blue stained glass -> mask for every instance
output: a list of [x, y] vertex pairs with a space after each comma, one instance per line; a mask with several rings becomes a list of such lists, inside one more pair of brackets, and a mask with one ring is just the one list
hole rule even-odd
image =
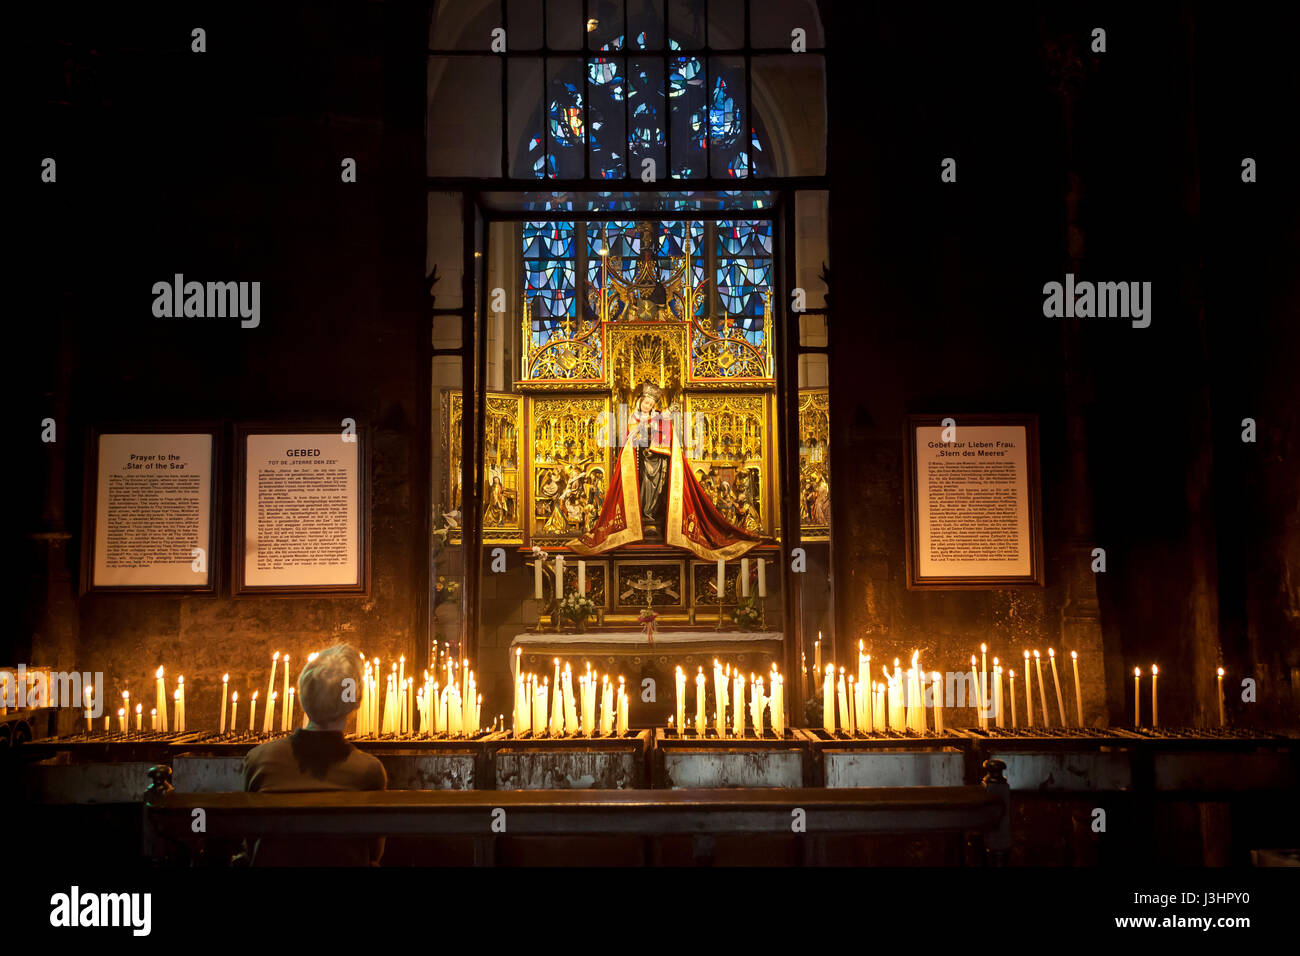
[[715, 81], [709, 109], [709, 123], [711, 142], [714, 148], [726, 149], [734, 146], [742, 128], [740, 113], [734, 98], [728, 93], [725, 80], [718, 76]]

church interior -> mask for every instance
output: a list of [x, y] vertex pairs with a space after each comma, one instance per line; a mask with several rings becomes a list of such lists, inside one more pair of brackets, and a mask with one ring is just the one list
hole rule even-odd
[[[35, 213], [23, 246], [36, 318], [17, 322], [16, 427], [27, 449], [17, 476], [10, 550], [22, 556], [19, 623], [0, 638], [0, 771], [10, 825], [40, 830], [49, 849], [153, 873], [252, 866], [316, 861], [302, 846], [386, 839], [378, 866], [849, 867], [1120, 870], [1143, 865], [1246, 869], [1300, 864], [1300, 443], [1297, 135], [1287, 13], [1195, 5], [922, 8], [835, 0], [449, 0], [294, 3], [255, 8], [210, 4], [132, 13], [91, 6], [33, 10], [35, 130], [24, 143]], [[384, 781], [354, 785], [308, 768], [304, 741], [326, 741]], [[265, 783], [294, 758], [320, 786]]]

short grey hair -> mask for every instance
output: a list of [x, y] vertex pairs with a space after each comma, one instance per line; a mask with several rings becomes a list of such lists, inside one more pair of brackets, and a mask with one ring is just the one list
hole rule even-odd
[[337, 644], [321, 652], [303, 668], [298, 679], [299, 700], [304, 711], [311, 720], [317, 723], [334, 723], [345, 718], [360, 705], [362, 678], [361, 655], [357, 649], [347, 644]]

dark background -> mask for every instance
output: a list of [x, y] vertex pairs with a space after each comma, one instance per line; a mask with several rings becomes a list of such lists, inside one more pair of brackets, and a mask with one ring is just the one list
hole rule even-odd
[[[1260, 682], [1258, 705], [1229, 704], [1241, 721], [1295, 724], [1300, 668], [1300, 407], [1295, 374], [1299, 314], [1295, 14], [1281, 8], [1214, 5], [913, 6], [828, 3], [834, 468], [835, 580], [841, 641], [872, 631], [953, 668], [983, 638], [1051, 644], [1067, 613], [1099, 624], [1106, 662], [1105, 717], [1122, 719], [1130, 670], [1160, 661], [1169, 723], [1203, 717], [1214, 704], [1205, 669], [1217, 663]], [[11, 553], [23, 557], [10, 579], [25, 618], [0, 638], [0, 658], [145, 674], [161, 659], [186, 663], [188, 684], [263, 673], [269, 641], [345, 637], [390, 658], [415, 646], [428, 584], [419, 513], [427, 506], [428, 450], [421, 422], [421, 363], [426, 343], [424, 140], [426, 13], [421, 4], [345, 2], [133, 8], [57, 5], [23, 8], [18, 35], [33, 54], [21, 86], [32, 129], [12, 149], [24, 205], [10, 280], [27, 293], [10, 316], [18, 486], [12, 489]], [[373, 427], [373, 588], [370, 600], [78, 596], [84, 432], [92, 421], [338, 421], [346, 416]], [[1040, 415], [1048, 587], [1031, 591], [909, 592], [904, 585], [902, 416], [1000, 411]], [[263, 326], [153, 319], [151, 285], [178, 272], [195, 279], [261, 280]], [[1118, 321], [1044, 319], [1041, 287], [1070, 271], [1093, 281], [1152, 281], [1155, 317], [1147, 330]], [[1080, 575], [1094, 546], [1107, 549], [1107, 571], [1093, 582]], [[340, 157], [358, 159], [359, 183], [339, 184]], [[58, 159], [58, 185], [38, 182], [42, 157]], [[57, 446], [39, 442], [39, 420], [59, 421]], [[191, 27], [207, 29], [208, 53], [189, 53]], [[1108, 53], [1089, 52], [1092, 27], [1107, 29]], [[1259, 183], [1240, 182], [1243, 156], [1257, 159]], [[939, 161], [957, 159], [958, 182], [940, 183]], [[1240, 442], [1242, 417], [1258, 421], [1258, 442]], [[216, 564], [229, 556], [228, 526]]]

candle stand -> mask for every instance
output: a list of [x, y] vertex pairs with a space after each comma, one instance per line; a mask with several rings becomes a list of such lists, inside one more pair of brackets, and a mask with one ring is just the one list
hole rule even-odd
[[621, 735], [595, 736], [566, 735], [559, 737], [525, 734], [517, 737], [508, 732], [495, 739], [492, 746], [495, 789], [507, 790], [598, 789], [635, 789], [647, 787], [647, 765], [653, 739], [651, 730], [630, 730]]

